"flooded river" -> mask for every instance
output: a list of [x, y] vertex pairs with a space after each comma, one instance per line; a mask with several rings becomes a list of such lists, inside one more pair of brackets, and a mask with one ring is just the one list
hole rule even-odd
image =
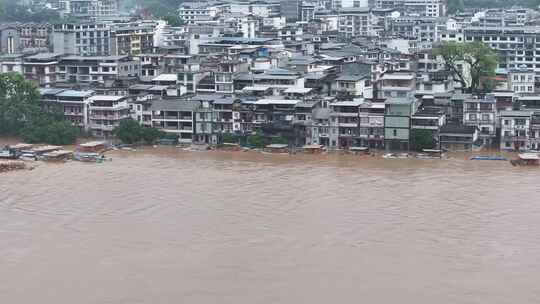
[[449, 160], [388, 160], [342, 156], [281, 156], [236, 152], [189, 152], [161, 148], [156, 150], [112, 153], [113, 161], [101, 164], [68, 163], [64, 164], [40, 164], [34, 171], [18, 171], [0, 175], [0, 303], [110, 304], [157, 303], [430, 303], [540, 303], [540, 169], [514, 168], [507, 162], [472, 162], [460, 157]]

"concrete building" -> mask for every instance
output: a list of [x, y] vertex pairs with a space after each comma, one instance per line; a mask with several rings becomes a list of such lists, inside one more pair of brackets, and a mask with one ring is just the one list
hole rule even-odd
[[94, 136], [105, 137], [110, 137], [115, 127], [119, 126], [121, 120], [132, 117], [130, 115], [130, 106], [128, 103], [128, 97], [126, 96], [93, 95], [89, 99], [89, 127]]
[[153, 24], [135, 23], [126, 24], [115, 26], [111, 30], [111, 55], [138, 55], [153, 52], [154, 44], [154, 37], [155, 33]]
[[40, 93], [45, 109], [51, 111], [58, 111], [64, 115], [64, 119], [76, 126], [81, 130], [89, 130], [89, 110], [90, 98], [96, 93], [91, 90], [85, 91], [69, 90], [54, 88], [47, 88], [45, 89], [40, 89]]
[[377, 84], [379, 92], [379, 98], [410, 98], [414, 97], [414, 93], [416, 89], [416, 74], [411, 72], [388, 72], [383, 74]]
[[48, 23], [37, 23], [32, 22], [28, 23], [17, 24], [17, 28], [20, 42], [19, 49], [23, 52], [27, 50], [35, 49], [48, 50], [52, 49], [52, 25]]
[[463, 124], [466, 126], [472, 126], [477, 128], [479, 132], [479, 144], [489, 147], [494, 143], [496, 137], [497, 117], [496, 101], [495, 98], [484, 98], [480, 99], [476, 98], [466, 98], [463, 102]]
[[351, 101], [332, 102], [329, 106], [331, 110], [330, 115], [330, 149], [344, 149], [346, 150], [354, 146], [358, 146], [360, 139], [359, 129], [360, 113], [359, 108], [363, 101], [362, 99]]
[[380, 149], [384, 148], [385, 118], [385, 102], [368, 102], [364, 101], [359, 108], [359, 128], [360, 146]]
[[535, 91], [535, 78], [536, 74], [532, 68], [527, 68], [523, 65], [522, 67], [518, 68], [510, 69], [508, 73], [508, 88], [515, 93], [520, 94], [533, 94]]
[[137, 77], [140, 73], [140, 62], [132, 59], [131, 57], [125, 55], [123, 56], [67, 56], [62, 58], [58, 64], [58, 82], [75, 83], [96, 83], [110, 85], [116, 80], [123, 77]]
[[341, 36], [345, 38], [349, 38], [372, 36], [374, 35], [373, 28], [373, 14], [369, 8], [346, 8], [340, 10], [338, 14], [339, 18], [338, 31]]
[[531, 111], [501, 111], [499, 114], [501, 130], [501, 135], [500, 146], [501, 150], [506, 150], [519, 151], [531, 149], [531, 144], [529, 139], [530, 135], [530, 129], [533, 112]]
[[5, 55], [0, 55], [0, 73], [16, 72], [17, 73], [23, 74], [23, 60], [24, 56], [21, 54], [7, 54]]
[[295, 22], [301, 20], [302, 10], [302, 0], [281, 0], [280, 3], [280, 11], [281, 16], [285, 17], [287, 22]]
[[444, 150], [451, 151], [468, 152], [472, 151], [474, 143], [478, 140], [478, 129], [473, 126], [466, 126], [459, 124], [452, 124], [445, 124], [440, 130], [439, 139], [440, 148]]
[[58, 7], [63, 15], [71, 17], [78, 18], [82, 20], [96, 20], [102, 18], [111, 17], [115, 17], [119, 15], [119, 0], [63, 0], [57, 2], [59, 3]]
[[195, 131], [195, 113], [200, 106], [200, 102], [194, 101], [179, 100], [174, 99], [174, 100], [154, 100], [150, 109], [152, 113], [152, 126], [165, 132], [177, 135], [180, 143], [191, 143], [193, 139], [193, 135]]
[[407, 98], [391, 98], [386, 100], [385, 106], [384, 127], [384, 132], [385, 148], [395, 150], [408, 150], [410, 147], [410, 140], [411, 118], [417, 109], [417, 104], [416, 100]]
[[57, 82], [57, 66], [60, 60], [65, 55], [58, 53], [39, 53], [24, 58], [23, 63], [23, 74], [26, 79], [32, 81], [38, 85], [46, 87], [53, 85]]
[[101, 23], [62, 23], [53, 25], [53, 48], [54, 52], [82, 56], [108, 56], [111, 52], [111, 31], [109, 25]]
[[15, 25], [0, 25], [0, 53], [13, 54], [19, 50], [20, 46], [20, 39], [19, 34]]

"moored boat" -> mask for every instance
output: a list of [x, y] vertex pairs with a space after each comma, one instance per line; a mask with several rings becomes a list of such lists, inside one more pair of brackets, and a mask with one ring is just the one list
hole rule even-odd
[[520, 153], [522, 154], [518, 154], [518, 158], [510, 161], [513, 166], [540, 166], [540, 156], [536, 153]]
[[42, 160], [52, 162], [61, 162], [66, 161], [72, 158], [73, 154], [73, 152], [72, 151], [64, 150], [56, 150], [58, 151], [47, 152], [49, 153], [44, 153], [41, 157]]
[[108, 159], [103, 155], [98, 153], [88, 152], [77, 152], [73, 154], [73, 159], [77, 161], [83, 162], [87, 162], [100, 163], [107, 160], [111, 160], [112, 159]]
[[507, 158], [500, 156], [494, 156], [478, 155], [480, 156], [475, 156], [471, 157], [471, 160], [475, 160], [492, 161], [506, 161], [507, 159]]

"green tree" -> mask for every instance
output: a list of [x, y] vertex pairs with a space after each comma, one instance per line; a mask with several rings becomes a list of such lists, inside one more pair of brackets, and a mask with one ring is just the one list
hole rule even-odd
[[247, 138], [247, 142], [248, 146], [255, 148], [263, 148], [266, 146], [266, 142], [265, 137], [258, 133], [250, 135]]
[[464, 43], [450, 42], [443, 43], [434, 49], [434, 55], [440, 55], [444, 60], [446, 68], [452, 75], [455, 81], [459, 82], [465, 92], [472, 93], [479, 93], [482, 81], [495, 76], [495, 70], [497, 66], [497, 54], [488, 46], [481, 42], [476, 41], [474, 42], [468, 42]]
[[22, 75], [13, 73], [0, 74], [0, 135], [18, 135], [28, 121], [41, 112], [39, 93], [34, 85], [30, 82], [25, 80]]
[[222, 137], [223, 141], [223, 143], [238, 143], [239, 141], [239, 140], [238, 136], [228, 133], [224, 133]]
[[147, 144], [153, 144], [159, 139], [164, 137], [165, 136], [165, 132], [163, 132], [155, 128], [149, 128], [141, 127], [141, 137], [143, 141]]
[[142, 128], [139, 123], [132, 119], [126, 119], [121, 121], [118, 127], [113, 130], [113, 134], [124, 143], [129, 144], [133, 144], [141, 141], [142, 137]]
[[412, 130], [411, 131], [411, 148], [416, 151], [421, 151], [424, 149], [433, 149], [435, 146], [435, 141], [433, 137], [433, 134], [430, 130], [414, 129]]
[[184, 25], [184, 22], [176, 12], [170, 12], [160, 17], [160, 19], [166, 21], [168, 25], [175, 27], [181, 26]]
[[286, 138], [280, 137], [273, 137], [271, 141], [272, 144], [288, 144], [288, 140]]
[[46, 143], [56, 145], [67, 145], [72, 144], [75, 142], [79, 132], [78, 128], [66, 121], [56, 119], [55, 116], [48, 113], [41, 113], [41, 114], [34, 116], [32, 120], [27, 122], [25, 126], [21, 131], [20, 134], [25, 142], [32, 143]]

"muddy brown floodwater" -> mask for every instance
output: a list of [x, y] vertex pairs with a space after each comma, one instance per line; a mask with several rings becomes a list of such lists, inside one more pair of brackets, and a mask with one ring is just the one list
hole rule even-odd
[[387, 160], [346, 156], [266, 155], [241, 152], [184, 152], [171, 147], [143, 151], [111, 153], [113, 161], [100, 164], [69, 163], [63, 164], [40, 164], [34, 171], [18, 171], [0, 175], [0, 303], [110, 304], [157, 303], [427, 303], [540, 303], [540, 169], [514, 168], [507, 162], [472, 162], [461, 156], [448, 160]]

